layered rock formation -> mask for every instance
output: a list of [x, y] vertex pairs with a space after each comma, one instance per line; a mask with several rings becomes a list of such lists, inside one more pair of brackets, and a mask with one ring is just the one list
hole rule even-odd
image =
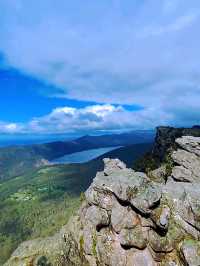
[[183, 136], [187, 136], [200, 137], [200, 128], [199, 126], [195, 126], [191, 128], [183, 128], [163, 127], [157, 127], [156, 135], [154, 145], [152, 152], [152, 156], [154, 160], [155, 160], [157, 164], [162, 163], [165, 158], [167, 152], [172, 150], [177, 147], [175, 140]]
[[71, 219], [68, 225], [62, 228], [61, 232], [50, 238], [25, 242], [15, 251], [6, 266], [48, 265], [87, 266], [183, 266], [200, 266], [200, 138], [190, 137], [189, 136], [176, 139], [177, 149], [171, 155], [169, 165], [162, 165], [161, 168], [147, 175], [127, 168], [120, 160], [104, 159], [105, 166], [104, 171], [98, 173], [85, 194], [85, 199], [77, 215]]

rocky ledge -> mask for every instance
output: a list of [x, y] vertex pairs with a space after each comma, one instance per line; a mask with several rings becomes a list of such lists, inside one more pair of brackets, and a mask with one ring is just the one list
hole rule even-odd
[[85, 194], [85, 199], [77, 215], [57, 234], [50, 238], [33, 240], [23, 243], [13, 254], [6, 266], [46, 265], [91, 266], [194, 266], [200, 266], [200, 138], [190, 137], [183, 137], [176, 140], [178, 149], [172, 153], [169, 162], [147, 175], [127, 168], [120, 160], [104, 159], [105, 166], [104, 171], [97, 173], [91, 185]]

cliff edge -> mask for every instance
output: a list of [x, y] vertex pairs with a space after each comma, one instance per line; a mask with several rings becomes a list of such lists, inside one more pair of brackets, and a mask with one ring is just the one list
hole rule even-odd
[[79, 266], [147, 266], [200, 266], [200, 260], [200, 144], [200, 137], [185, 136], [176, 139], [176, 150], [171, 153], [167, 165], [153, 171], [149, 175], [126, 168], [125, 164], [118, 160], [104, 159], [105, 166], [103, 172], [98, 172], [91, 185], [85, 193], [85, 198], [79, 211], [61, 231], [52, 237], [23, 242], [12, 255], [6, 266], [52, 266], [56, 265]]

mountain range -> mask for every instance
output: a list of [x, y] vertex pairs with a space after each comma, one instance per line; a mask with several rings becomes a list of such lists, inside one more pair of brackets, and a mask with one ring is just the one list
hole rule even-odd
[[5, 180], [25, 173], [26, 172], [48, 164], [52, 160], [63, 156], [69, 154], [86, 150], [106, 147], [125, 146], [133, 144], [144, 143], [148, 143], [153, 141], [154, 136], [155, 132], [150, 130], [148, 131], [134, 131], [125, 133], [117, 134], [112, 134], [97, 136], [91, 136], [87, 135], [73, 140], [67, 141], [56, 141], [42, 144], [24, 145], [20, 145], [4, 147], [0, 148], [0, 180]]
[[[67, 222], [70, 217], [80, 206], [81, 192], [85, 191], [91, 183], [97, 171], [103, 170], [103, 157], [119, 158], [125, 162], [129, 167], [133, 166], [134, 161], [138, 159], [145, 153], [151, 149], [154, 133], [153, 131], [136, 132], [98, 136], [86, 136], [70, 141], [60, 141], [41, 144], [29, 145], [19, 145], [0, 148], [0, 212], [5, 215], [0, 215], [0, 265], [2, 265], [16, 247], [24, 240], [48, 236], [54, 233]], [[66, 164], [52, 164], [50, 161], [61, 156], [72, 153], [102, 147], [115, 147], [117, 148], [86, 163]], [[123, 146], [120, 148], [116, 147]]]

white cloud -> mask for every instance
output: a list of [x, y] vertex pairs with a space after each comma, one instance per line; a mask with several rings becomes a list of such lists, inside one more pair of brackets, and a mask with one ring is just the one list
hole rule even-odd
[[12, 123], [8, 123], [1, 121], [0, 122], [0, 133], [7, 133], [11, 134], [20, 133], [23, 131], [23, 126], [20, 124]]
[[[200, 42], [199, 28], [200, 24], [200, 0], [182, 1], [178, 0], [148, 1], [132, 0], [124, 1], [116, 0], [108, 1], [104, 0], [100, 1], [66, 1], [62, 0], [55, 4], [53, 0], [34, 1], [20, 0], [1, 0], [0, 5], [0, 16], [0, 50], [5, 56], [9, 65], [43, 80], [58, 87], [60, 91], [52, 91], [49, 96], [71, 98], [84, 101], [93, 101], [99, 103], [110, 103], [106, 110], [99, 110], [96, 106], [81, 110], [75, 108], [57, 109], [45, 117], [37, 119], [33, 119], [25, 130], [45, 130], [44, 123], [48, 124], [52, 130], [64, 131], [68, 126], [75, 130], [79, 128], [127, 127], [139, 127], [156, 125], [160, 123], [169, 123], [177, 125], [198, 122], [197, 116], [200, 115], [200, 108], [196, 103], [200, 101], [200, 56], [199, 52]], [[123, 109], [116, 110], [113, 104], [137, 104], [143, 106], [144, 110], [136, 112], [129, 112]]]
[[[37, 117], [26, 123], [0, 123], [0, 133], [7, 133], [12, 134], [16, 133], [31, 134], [63, 134], [76, 133], [83, 134], [86, 132], [111, 131], [120, 130], [145, 129], [151, 129], [159, 125], [174, 125], [174, 120], [180, 126], [187, 125], [185, 126], [190, 126], [194, 124], [198, 124], [199, 118], [199, 114], [198, 110], [199, 106], [198, 101], [192, 102], [193, 107], [192, 109], [191, 102], [188, 106], [185, 99], [182, 95], [178, 103], [175, 98], [163, 108], [163, 106], [157, 106], [135, 111], [130, 111], [121, 106], [107, 105], [93, 105], [82, 108], [63, 107], [52, 110], [52, 112], [42, 117]], [[185, 115], [185, 111], [190, 108], [191, 112]], [[181, 105], [182, 109], [176, 107], [176, 104]], [[170, 112], [172, 108], [174, 112]]]
[[153, 36], [159, 36], [159, 35], [171, 33], [180, 31], [185, 29], [190, 26], [199, 18], [200, 12], [193, 11], [193, 12], [180, 17], [176, 18], [176, 20], [171, 23], [165, 25], [153, 26], [149, 26], [142, 31], [143, 32], [138, 35], [140, 36], [144, 38], [144, 37]]
[[150, 128], [154, 127], [156, 122], [161, 122], [160, 118], [153, 110], [133, 111], [128, 111], [121, 106], [115, 106], [106, 104], [108, 105], [94, 105], [79, 109], [67, 107], [57, 108], [47, 115], [42, 117], [38, 117], [33, 119], [27, 123], [22, 124], [8, 123], [0, 123], [0, 133], [30, 133], [32, 134], [37, 133], [41, 134], [62, 133], [72, 133], [76, 132], [82, 133], [87, 131], [116, 130], [124, 130], [138, 128]]
[[116, 107], [112, 105], [93, 105], [82, 108], [72, 108], [66, 107], [58, 108], [54, 109], [51, 113], [43, 117], [36, 118], [29, 122], [28, 124], [24, 125], [24, 130], [28, 132], [47, 133], [61, 133], [82, 132], [90, 130], [92, 131], [99, 130], [110, 130], [120, 128], [132, 127], [132, 122], [127, 123], [127, 121], [119, 122], [118, 116], [122, 116], [122, 118], [126, 119], [126, 110], [119, 106]]

